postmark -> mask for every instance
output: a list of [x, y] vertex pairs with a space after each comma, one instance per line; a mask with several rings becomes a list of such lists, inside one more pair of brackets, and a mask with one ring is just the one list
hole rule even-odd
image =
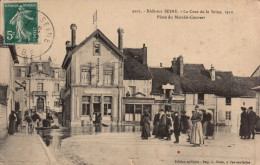
[[9, 3], [3, 3], [4, 17], [4, 40], [5, 44], [37, 44], [38, 42], [38, 3], [36, 2], [19, 2], [11, 3], [7, 2]]
[[37, 36], [38, 40], [38, 44], [17, 44], [16, 47], [17, 55], [21, 57], [36, 58], [43, 55], [47, 52], [49, 51], [52, 46], [54, 40], [55, 34], [55, 32], [53, 24], [49, 17], [44, 13], [40, 11], [36, 11], [38, 12], [38, 25], [37, 30], [38, 34]]

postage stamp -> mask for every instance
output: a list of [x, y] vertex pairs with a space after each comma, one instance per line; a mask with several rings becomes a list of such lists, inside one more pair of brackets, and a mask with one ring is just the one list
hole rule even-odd
[[19, 2], [15, 3], [5, 3], [3, 4], [4, 16], [4, 38], [5, 44], [37, 44], [38, 42], [38, 3], [36, 2]]

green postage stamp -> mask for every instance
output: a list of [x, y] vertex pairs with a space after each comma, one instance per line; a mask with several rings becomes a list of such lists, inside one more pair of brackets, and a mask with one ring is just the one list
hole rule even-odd
[[6, 44], [37, 44], [38, 42], [38, 6], [37, 2], [18, 2], [16, 3], [3, 3], [4, 15], [4, 40]]

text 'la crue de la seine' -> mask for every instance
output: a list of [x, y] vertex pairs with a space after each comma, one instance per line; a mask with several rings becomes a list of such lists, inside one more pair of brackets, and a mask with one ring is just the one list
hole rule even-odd
[[229, 10], [210, 10], [212, 9], [206, 10], [191, 10], [193, 9], [187, 10], [168, 9], [149, 9], [143, 10], [136, 9], [132, 10], [132, 13], [137, 14], [152, 14], [156, 15], [156, 18], [159, 19], [201, 19], [199, 20], [206, 19], [207, 17], [207, 15], [230, 15], [234, 13], [233, 11]]

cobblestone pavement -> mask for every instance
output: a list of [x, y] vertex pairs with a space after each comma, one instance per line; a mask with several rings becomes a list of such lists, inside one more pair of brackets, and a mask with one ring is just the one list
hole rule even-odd
[[7, 165], [40, 165], [53, 164], [57, 164], [57, 163], [54, 158], [48, 150], [45, 145], [41, 139], [39, 135], [33, 134], [28, 134], [28, 135], [21, 133], [17, 133], [17, 134], [10, 136], [8, 136], [5, 142], [1, 144], [0, 145], [0, 165], [2, 164]]
[[142, 140], [140, 137], [141, 132], [123, 132], [119, 133], [113, 132], [111, 133], [105, 132], [88, 135], [78, 135], [67, 138], [59, 142], [54, 138], [56, 148], [50, 147], [52, 152], [61, 164], [74, 164], [115, 165], [129, 164], [130, 165], [155, 165], [188, 164], [192, 165], [209, 164], [245, 164], [256, 165], [260, 160], [256, 154], [259, 153], [259, 141], [260, 136], [258, 134], [255, 140], [242, 140], [237, 134], [231, 133], [216, 133], [214, 140], [205, 140], [205, 144], [201, 147], [191, 147], [191, 144], [186, 142], [187, 135], [180, 135], [180, 144], [173, 144], [174, 136], [172, 136], [172, 141], [166, 141], [153, 138], [153, 137], [148, 140]]

